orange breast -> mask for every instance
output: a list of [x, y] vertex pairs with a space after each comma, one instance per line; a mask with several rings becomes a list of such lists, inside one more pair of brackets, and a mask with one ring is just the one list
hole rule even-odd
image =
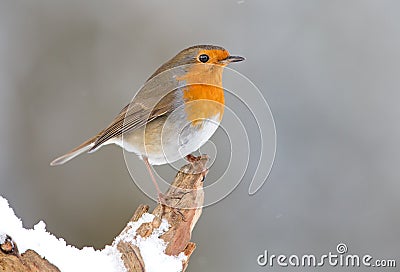
[[183, 88], [183, 98], [185, 102], [185, 113], [186, 111], [188, 121], [194, 126], [202, 125], [203, 119], [210, 119], [218, 116], [220, 122], [224, 111], [224, 91], [222, 85], [222, 77], [223, 67], [218, 65], [196, 64], [183, 76], [177, 79], [180, 80], [185, 80], [187, 84], [187, 87]]

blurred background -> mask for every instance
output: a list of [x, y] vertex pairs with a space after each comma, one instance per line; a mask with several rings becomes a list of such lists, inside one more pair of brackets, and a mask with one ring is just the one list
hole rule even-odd
[[[0, 194], [7, 199], [26, 227], [31, 227], [40, 220], [44, 220], [49, 231], [77, 247], [90, 246], [103, 249], [120, 232], [140, 203], [156, 204], [141, 192], [131, 180], [120, 148], [108, 146], [91, 155], [84, 155], [60, 167], [50, 167], [49, 162], [97, 132], [109, 123], [157, 67], [182, 49], [194, 44], [209, 43], [224, 46], [233, 54], [246, 56], [246, 61], [233, 67], [246, 76], [259, 88], [271, 107], [277, 127], [277, 150], [275, 163], [268, 180], [254, 197], [247, 194], [249, 181], [245, 180], [224, 200], [205, 208], [191, 239], [198, 245], [190, 261], [189, 271], [301, 271], [301, 268], [261, 267], [257, 265], [257, 256], [267, 250], [272, 254], [317, 254], [336, 253], [336, 245], [341, 242], [347, 245], [350, 253], [400, 261], [399, 177], [400, 101], [400, 2], [385, 0], [322, 1], [318, 0], [230, 1], [108, 1], [0, 0]], [[359, 269], [326, 266], [323, 271], [350, 271]], [[220, 140], [218, 133], [213, 140], [217, 147]]]

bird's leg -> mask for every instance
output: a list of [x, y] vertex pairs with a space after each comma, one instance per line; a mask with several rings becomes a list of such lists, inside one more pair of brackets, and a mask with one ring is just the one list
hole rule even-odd
[[195, 156], [191, 154], [189, 154], [185, 156], [185, 159], [194, 167], [196, 167], [196, 173], [200, 173], [203, 175], [203, 179], [204, 179], [207, 169], [206, 165], [203, 165], [202, 168], [199, 168], [198, 166], [203, 164], [197, 164], [197, 167], [195, 163], [196, 162], [198, 162], [202, 160], [203, 159], [208, 159], [208, 156], [204, 154], [199, 156]]
[[165, 197], [163, 193], [162, 193], [154, 176], [153, 172], [151, 168], [151, 166], [148, 160], [148, 158], [143, 156], [143, 161], [144, 161], [151, 178], [154, 185], [157, 191], [158, 199], [159, 203], [163, 204], [167, 203], [165, 201]]
[[193, 163], [201, 159], [201, 156], [199, 156], [197, 157], [191, 154], [189, 154], [185, 156], [185, 158], [189, 163]]

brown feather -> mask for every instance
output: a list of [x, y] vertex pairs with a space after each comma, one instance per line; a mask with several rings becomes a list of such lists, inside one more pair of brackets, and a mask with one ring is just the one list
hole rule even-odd
[[165, 96], [152, 108], [148, 108], [141, 104], [137, 103], [137, 99], [135, 99], [122, 110], [116, 117], [110, 125], [98, 134], [94, 144], [90, 149], [89, 152], [93, 152], [104, 143], [113, 138], [121, 136], [122, 134], [139, 128], [145, 125], [153, 120], [174, 110], [176, 106], [180, 106], [174, 102], [175, 92], [179, 91], [181, 90], [176, 90], [173, 92], [171, 92]]

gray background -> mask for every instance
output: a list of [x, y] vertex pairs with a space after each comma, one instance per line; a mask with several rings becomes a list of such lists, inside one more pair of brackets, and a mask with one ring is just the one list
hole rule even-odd
[[[224, 46], [233, 53], [245, 56], [248, 60], [233, 67], [250, 78], [260, 89], [269, 103], [276, 121], [278, 142], [276, 160], [268, 181], [254, 197], [247, 196], [248, 181], [242, 182], [235, 191], [222, 201], [205, 209], [192, 237], [198, 247], [191, 259], [189, 271], [302, 271], [302, 268], [282, 269], [257, 266], [256, 257], [266, 249], [275, 254], [325, 254], [334, 250], [339, 242], [346, 243], [351, 253], [400, 260], [399, 180], [400, 96], [400, 1], [352, 1], [215, 1], [197, 2], [177, 1], [106, 1], [0, 0], [0, 194], [6, 197], [26, 227], [31, 227], [39, 220], [45, 220], [49, 231], [64, 238], [72, 245], [103, 247], [117, 235], [140, 203], [153, 203], [131, 181], [120, 148], [106, 147], [92, 155], [83, 156], [61, 167], [50, 167], [49, 162], [107, 125], [118, 111], [126, 104], [149, 75], [163, 62], [185, 47], [200, 43], [210, 43]], [[325, 265], [323, 271], [348, 271], [357, 269], [332, 268]]]

